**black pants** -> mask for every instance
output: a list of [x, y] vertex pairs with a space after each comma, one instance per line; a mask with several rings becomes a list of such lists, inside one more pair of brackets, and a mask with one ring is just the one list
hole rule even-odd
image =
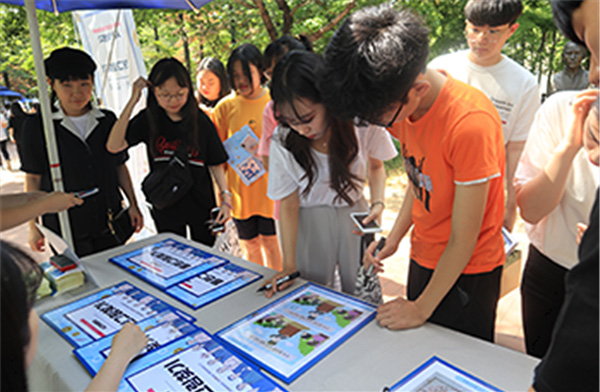
[[91, 237], [79, 238], [74, 240], [74, 247], [75, 252], [80, 258], [85, 256], [121, 245], [122, 245], [115, 237], [110, 234], [106, 234], [104, 235], [100, 235], [96, 237]]
[[524, 270], [521, 285], [522, 313], [524, 333], [527, 354], [540, 358], [544, 356], [550, 344], [553, 328], [563, 302], [565, 293], [565, 278], [568, 271], [567, 269], [555, 263], [544, 255], [530, 243], [528, 256]]
[[215, 241], [215, 237], [211, 232], [206, 222], [210, 219], [210, 212], [211, 208], [204, 208], [193, 201], [192, 197], [189, 193], [183, 200], [172, 206], [159, 210], [152, 207], [151, 214], [159, 233], [168, 232], [174, 233], [183, 237], [187, 237], [186, 228], [190, 227], [191, 239], [211, 247]]
[[[5, 140], [0, 142], [0, 150], [2, 155], [6, 161], [10, 163], [10, 156], [7, 147], [8, 140]], [[1, 158], [0, 160], [0, 164], [2, 162]]]
[[[495, 323], [497, 303], [499, 298], [502, 267], [498, 267], [489, 273], [473, 274], [462, 274], [438, 306], [428, 321], [492, 342], [494, 339]], [[422, 267], [411, 258], [407, 288], [409, 300], [415, 300], [425, 288], [433, 274], [433, 270]]]

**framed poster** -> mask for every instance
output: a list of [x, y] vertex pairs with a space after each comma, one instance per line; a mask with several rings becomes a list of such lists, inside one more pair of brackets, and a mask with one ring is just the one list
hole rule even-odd
[[383, 392], [394, 392], [398, 391], [415, 392], [440, 391], [455, 392], [502, 392], [501, 390], [470, 374], [435, 356], [434, 356], [427, 361], [390, 388], [384, 388]]
[[[138, 360], [147, 354], [176, 340], [183, 336], [196, 332], [199, 329], [188, 320], [183, 318], [169, 309], [154, 316], [142, 321], [138, 325], [147, 336], [148, 341], [145, 347], [136, 357], [133, 361]], [[110, 353], [112, 341], [116, 332], [80, 348], [73, 350], [73, 353], [90, 373], [95, 376]]]
[[193, 322], [195, 318], [186, 314], [157, 298], [141, 290], [128, 282], [123, 282], [99, 291], [45, 313], [40, 317], [72, 345], [78, 348], [117, 332], [128, 322], [138, 323], [165, 311], [170, 310], [189, 322]]
[[165, 292], [194, 309], [197, 309], [237, 290], [261, 278], [262, 275], [231, 263], [226, 263], [183, 281], [167, 289]]
[[247, 316], [218, 332], [217, 336], [226, 344], [259, 366], [287, 383], [291, 382], [315, 364], [344, 341], [354, 334], [375, 317], [376, 307], [366, 302], [315, 284], [307, 283], [272, 303]]
[[227, 260], [223, 258], [172, 239], [167, 239], [115, 257], [109, 260], [151, 284], [163, 290], [171, 286], [205, 271], [227, 262]]
[[197, 331], [174, 342], [150, 353], [131, 364], [125, 373], [119, 388], [119, 392], [178, 391], [235, 391], [276, 392], [285, 391], [280, 386], [268, 378], [255, 367], [237, 356], [217, 341], [203, 329]]

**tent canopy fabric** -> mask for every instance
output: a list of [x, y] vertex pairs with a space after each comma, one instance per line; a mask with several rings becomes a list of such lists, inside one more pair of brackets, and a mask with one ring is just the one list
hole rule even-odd
[[0, 97], [13, 97], [22, 99], [24, 98], [22, 94], [19, 93], [11, 90], [4, 86], [0, 86]]
[[[76, 10], [93, 9], [120, 9], [131, 8], [160, 9], [179, 9], [196, 10], [213, 0], [35, 0], [36, 8], [43, 10], [57, 13]], [[12, 5], [24, 6], [24, 0], [0, 0], [0, 2]]]

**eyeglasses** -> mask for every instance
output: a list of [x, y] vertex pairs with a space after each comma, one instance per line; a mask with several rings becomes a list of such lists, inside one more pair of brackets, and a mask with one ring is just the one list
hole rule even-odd
[[481, 28], [477, 27], [473, 27], [467, 26], [464, 33], [467, 40], [472, 41], [476, 41], [481, 36], [484, 41], [490, 44], [495, 44], [501, 39], [502, 33], [510, 29], [510, 26], [502, 29], [497, 29], [493, 28], [485, 30]]
[[156, 98], [160, 100], [167, 102], [171, 100], [173, 98], [177, 100], [177, 101], [181, 101], [187, 96], [187, 92], [180, 92], [182, 93], [172, 94], [155, 94]]
[[387, 123], [385, 123], [377, 121], [369, 121], [371, 124], [387, 128], [392, 127], [398, 116], [405, 104], [405, 99], [403, 99], [395, 113], [392, 119]]

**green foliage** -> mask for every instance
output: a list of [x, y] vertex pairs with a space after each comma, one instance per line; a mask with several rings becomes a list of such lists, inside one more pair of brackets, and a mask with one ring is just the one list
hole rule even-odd
[[[262, 1], [278, 37], [286, 33], [292, 35], [302, 34], [315, 38], [313, 44], [316, 52], [321, 53], [335, 30], [336, 25], [321, 33], [321, 29], [346, 12], [351, 0], [285, 0], [289, 9], [294, 10], [292, 22], [288, 29], [284, 20], [284, 13], [275, 0], [216, 0], [201, 8], [199, 12], [175, 10], [147, 10], [137, 9], [133, 11], [143, 55], [148, 70], [159, 59], [173, 56], [186, 63], [184, 46], [189, 48], [192, 78], [195, 78], [195, 67], [203, 56], [211, 56], [221, 59], [225, 64], [233, 48], [242, 43], [251, 42], [262, 51], [272, 40], [255, 3]], [[537, 75], [549, 75], [562, 67], [561, 53], [564, 43], [553, 22], [549, 2], [545, 0], [524, 0], [524, 13], [519, 19], [520, 27], [507, 43], [504, 52]], [[8, 74], [12, 88], [24, 93], [31, 93], [30, 87], [35, 85], [33, 59], [24, 7], [16, 7], [0, 4], [0, 71]], [[395, 7], [408, 7], [419, 13], [430, 27], [430, 59], [445, 52], [466, 48], [463, 8], [467, 0], [394, 0]], [[55, 48], [68, 45], [78, 47], [70, 12], [57, 15], [39, 10], [38, 15], [43, 52], [46, 57]], [[354, 0], [352, 11], [371, 5], [381, 4], [384, 0]]]

